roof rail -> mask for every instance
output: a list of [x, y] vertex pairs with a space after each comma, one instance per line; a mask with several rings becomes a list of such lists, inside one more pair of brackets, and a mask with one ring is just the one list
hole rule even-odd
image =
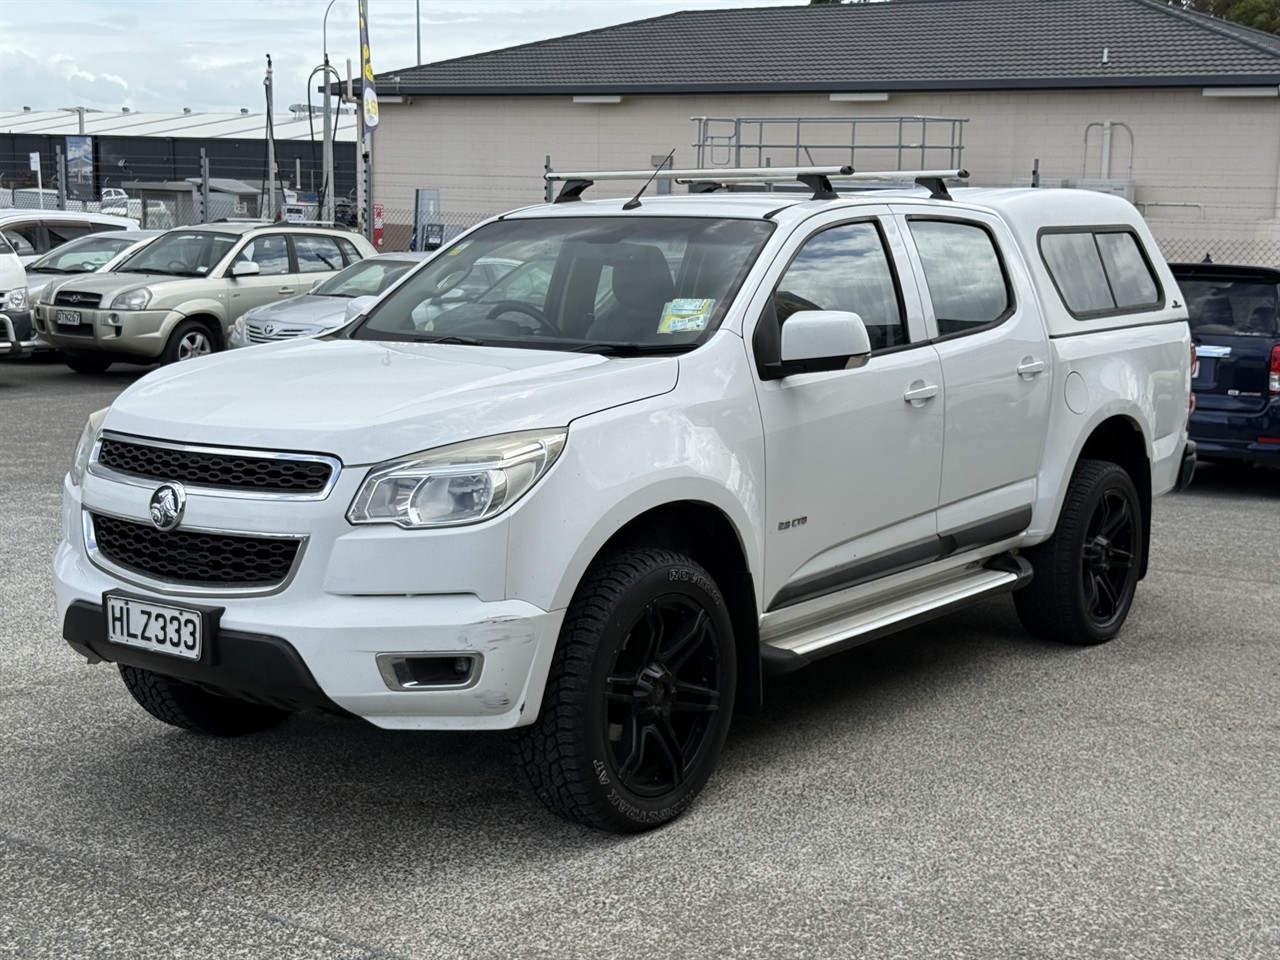
[[833, 188], [831, 178], [859, 182], [911, 180], [930, 191], [933, 199], [951, 199], [945, 185], [947, 179], [968, 180], [968, 171], [961, 169], [939, 170], [906, 170], [855, 172], [851, 166], [831, 166], [687, 169], [573, 172], [547, 172], [544, 176], [547, 181], [564, 183], [554, 203], [572, 202], [581, 199], [582, 193], [597, 181], [657, 179], [693, 185], [696, 192], [707, 192], [733, 185], [801, 182], [814, 191], [811, 199], [833, 199], [839, 196]]

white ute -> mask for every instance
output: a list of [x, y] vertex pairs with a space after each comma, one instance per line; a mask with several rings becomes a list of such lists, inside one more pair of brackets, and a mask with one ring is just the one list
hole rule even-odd
[[[756, 186], [757, 190], [581, 201], [590, 181], [639, 177], [635, 172], [567, 175], [559, 200], [489, 220], [443, 248], [336, 334], [178, 363], [145, 376], [88, 421], [63, 488], [64, 533], [53, 562], [64, 638], [91, 662], [114, 661], [139, 704], [165, 723], [212, 735], [250, 734], [309, 706], [352, 714], [385, 728], [445, 730], [510, 728], [534, 791], [557, 814], [604, 829], [638, 832], [674, 818], [711, 776], [734, 710], [759, 706], [763, 673], [789, 670], [996, 593], [1009, 591], [1028, 630], [1065, 643], [1098, 644], [1119, 632], [1147, 566], [1151, 500], [1189, 482], [1190, 337], [1179, 291], [1136, 209], [1116, 197], [1076, 190], [946, 189], [963, 171], [910, 172], [924, 188], [866, 190], [849, 169], [667, 171], [672, 179]], [[479, 261], [505, 265], [491, 295], [467, 279]], [[782, 178], [807, 184], [804, 193], [758, 189]]]

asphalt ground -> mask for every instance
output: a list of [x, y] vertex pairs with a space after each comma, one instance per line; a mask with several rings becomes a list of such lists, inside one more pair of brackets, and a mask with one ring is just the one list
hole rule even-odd
[[383, 732], [360, 721], [304, 714], [267, 733], [231, 742], [198, 737], [158, 724], [133, 703], [112, 667], [85, 665], [59, 637], [48, 562], [57, 539], [61, 479], [85, 417], [140, 375], [125, 365], [100, 376], [76, 375], [58, 364], [0, 361], [0, 958], [78, 958], [592, 958], [803, 957], [826, 958], [1267, 958], [1280, 957], [1280, 474], [1206, 466], [1188, 492], [1163, 498], [1155, 507], [1151, 569], [1120, 638], [1098, 648], [1069, 649], [1029, 639], [1003, 597], [767, 684], [765, 714], [736, 720], [718, 772], [693, 809], [672, 825], [647, 835], [623, 839], [567, 824], [545, 813], [517, 779], [502, 735]]

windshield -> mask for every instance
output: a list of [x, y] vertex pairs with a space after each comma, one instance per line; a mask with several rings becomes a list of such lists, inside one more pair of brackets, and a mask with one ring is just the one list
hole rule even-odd
[[703, 341], [719, 324], [734, 293], [775, 225], [764, 220], [646, 217], [559, 217], [500, 221], [481, 227], [436, 257], [378, 304], [350, 335], [356, 339], [464, 343], [626, 354], [690, 349]]
[[238, 239], [236, 235], [202, 231], [174, 230], [162, 236], [124, 261], [115, 270], [119, 273], [147, 273], [194, 277], [207, 275], [225, 256]]
[[1186, 299], [1192, 333], [1206, 335], [1248, 335], [1273, 337], [1279, 333], [1277, 321], [1277, 286], [1273, 284], [1225, 279], [1179, 279], [1178, 283]]
[[411, 268], [417, 265], [419, 261], [371, 258], [352, 264], [316, 286], [311, 292], [316, 295], [349, 298], [378, 295]]
[[137, 238], [124, 235], [97, 234], [68, 242], [54, 249], [26, 268], [28, 272], [79, 273], [96, 271], [121, 251], [137, 242]]

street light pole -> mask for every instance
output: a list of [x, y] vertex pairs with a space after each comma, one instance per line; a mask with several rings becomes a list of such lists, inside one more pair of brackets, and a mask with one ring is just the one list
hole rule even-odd
[[335, 206], [334, 197], [335, 189], [332, 127], [334, 122], [330, 105], [331, 68], [327, 46], [327, 19], [330, 11], [336, 0], [329, 0], [322, 23], [323, 67], [323, 113], [322, 177], [323, 189], [322, 207], [319, 218], [326, 223], [333, 223], [335, 219]]

